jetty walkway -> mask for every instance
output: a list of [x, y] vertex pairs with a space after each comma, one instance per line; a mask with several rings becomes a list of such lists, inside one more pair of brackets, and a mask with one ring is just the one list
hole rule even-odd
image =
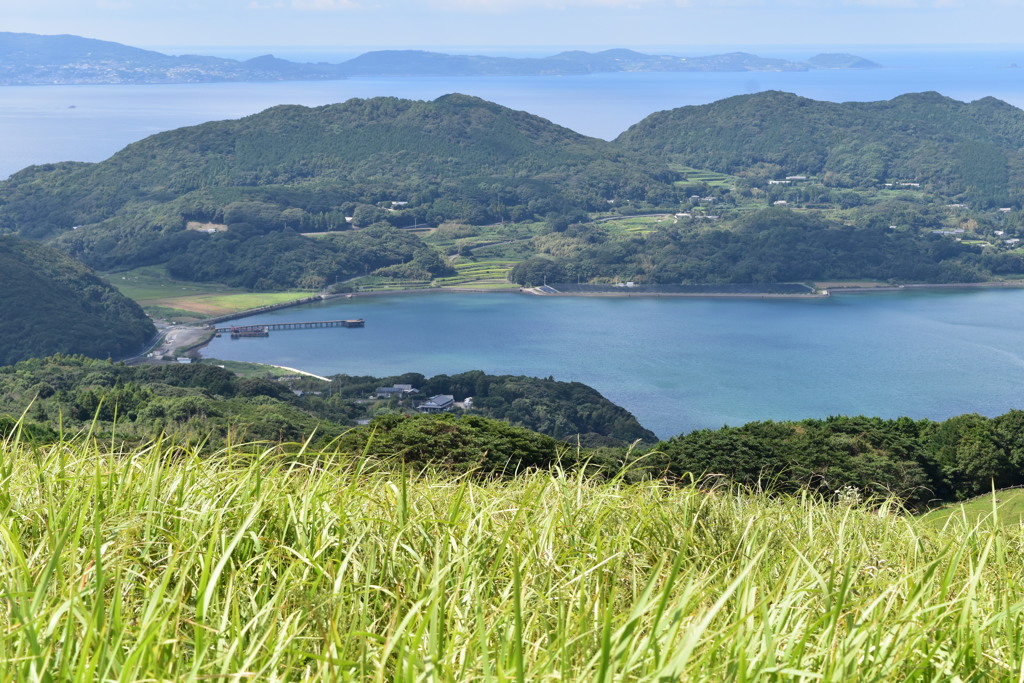
[[359, 318], [357, 319], [312, 321], [255, 324], [251, 325], [240, 325], [225, 327], [213, 327], [215, 334], [230, 334], [232, 338], [247, 337], [259, 337], [268, 336], [271, 330], [285, 330], [308, 329], [337, 327], [352, 328], [358, 328], [365, 327], [365, 319]]

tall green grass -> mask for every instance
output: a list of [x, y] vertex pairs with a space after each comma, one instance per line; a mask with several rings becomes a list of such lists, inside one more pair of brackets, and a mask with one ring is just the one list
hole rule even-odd
[[929, 528], [887, 506], [836, 505], [809, 496], [781, 498], [645, 483], [603, 482], [564, 472], [532, 472], [513, 479], [486, 481], [403, 471], [399, 464], [373, 465], [356, 455], [250, 445], [229, 447], [211, 456], [166, 440], [128, 451], [82, 436], [38, 448], [13, 436], [0, 454], [0, 679], [14, 681], [170, 680], [567, 681], [782, 680], [813, 681], [1024, 680], [1024, 558], [1021, 529], [990, 522], [971, 527], [953, 517], [943, 529]]

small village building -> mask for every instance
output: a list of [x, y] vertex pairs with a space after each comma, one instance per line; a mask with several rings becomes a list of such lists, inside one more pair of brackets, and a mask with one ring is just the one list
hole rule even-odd
[[432, 397], [427, 401], [421, 404], [417, 409], [420, 413], [433, 413], [450, 412], [454, 406], [454, 397], [451, 395], [437, 395]]
[[418, 390], [413, 388], [411, 384], [395, 384], [390, 387], [378, 387], [375, 392], [376, 397], [385, 399], [394, 398], [403, 398], [410, 395], [418, 393]]

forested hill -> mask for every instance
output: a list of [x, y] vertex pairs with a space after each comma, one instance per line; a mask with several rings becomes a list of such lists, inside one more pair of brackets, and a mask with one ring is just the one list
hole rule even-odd
[[788, 175], [811, 175], [823, 177], [827, 184], [850, 187], [886, 183], [917, 183], [940, 194], [988, 206], [1020, 199], [1024, 185], [1024, 111], [990, 97], [966, 104], [932, 92], [903, 95], [888, 101], [836, 103], [817, 101], [782, 92], [772, 91], [733, 97], [706, 105], [689, 106], [653, 114], [620, 135], [617, 142], [627, 149], [650, 153], [696, 167], [737, 174], [778, 178]]
[[137, 305], [91, 273], [86, 267], [54, 249], [34, 242], [8, 237], [0, 238], [0, 366], [32, 357], [57, 353], [73, 353], [102, 358], [116, 358], [141, 350], [144, 344], [155, 332], [154, 326]]
[[[280, 106], [239, 120], [214, 122], [158, 134], [129, 146], [101, 164], [74, 163], [29, 167], [0, 185], [0, 226], [31, 238], [50, 238], [80, 225], [61, 245], [93, 267], [109, 268], [161, 261], [186, 252], [193, 242], [228, 240], [290, 229], [301, 232], [347, 228], [346, 215], [360, 228], [386, 217], [400, 227], [454, 220], [478, 224], [503, 220], [523, 221], [555, 213], [605, 210], [610, 202], [674, 197], [673, 175], [662, 163], [618, 149], [609, 142], [583, 136], [541, 118], [465, 95], [447, 95], [430, 102], [377, 98], [315, 108]], [[185, 229], [190, 221], [228, 225], [227, 234], [209, 236]], [[305, 244], [302, 249], [324, 251], [325, 247]], [[334, 277], [345, 273], [332, 270], [322, 275]]]

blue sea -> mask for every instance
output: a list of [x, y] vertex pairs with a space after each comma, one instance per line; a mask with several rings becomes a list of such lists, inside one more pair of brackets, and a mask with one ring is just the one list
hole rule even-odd
[[269, 338], [216, 339], [202, 352], [207, 357], [277, 364], [316, 373], [385, 376], [414, 371], [429, 375], [479, 370], [494, 374], [524, 374], [587, 383], [630, 412], [662, 438], [695, 429], [769, 419], [798, 419], [843, 414], [942, 419], [971, 411], [993, 416], [1024, 405], [1024, 290], [962, 289], [838, 295], [824, 299], [614, 298], [540, 297], [522, 294], [427, 294], [359, 297], [282, 310], [239, 321], [245, 323], [365, 318], [366, 328], [334, 328], [272, 332]]
[[[752, 72], [738, 73], [626, 73], [574, 76], [471, 78], [364, 78], [325, 82], [120, 86], [30, 86], [0, 87], [0, 179], [30, 164], [69, 161], [101, 161], [128, 144], [158, 132], [206, 121], [242, 117], [278, 104], [323, 105], [358, 97], [391, 96], [430, 100], [453, 91], [478, 96], [513, 108], [528, 111], [584, 134], [609, 140], [655, 111], [706, 103], [734, 95], [774, 89], [830, 101], [865, 101], [887, 99], [904, 93], [933, 90], [966, 102], [990, 95], [1024, 108], [1024, 68], [1012, 68], [1013, 63], [1024, 66], [1024, 49], [977, 51], [899, 50], [877, 51], [857, 47], [857, 54], [882, 64], [885, 68], [865, 71]], [[802, 59], [813, 53], [802, 48], [776, 54], [750, 49], [762, 55]]]

